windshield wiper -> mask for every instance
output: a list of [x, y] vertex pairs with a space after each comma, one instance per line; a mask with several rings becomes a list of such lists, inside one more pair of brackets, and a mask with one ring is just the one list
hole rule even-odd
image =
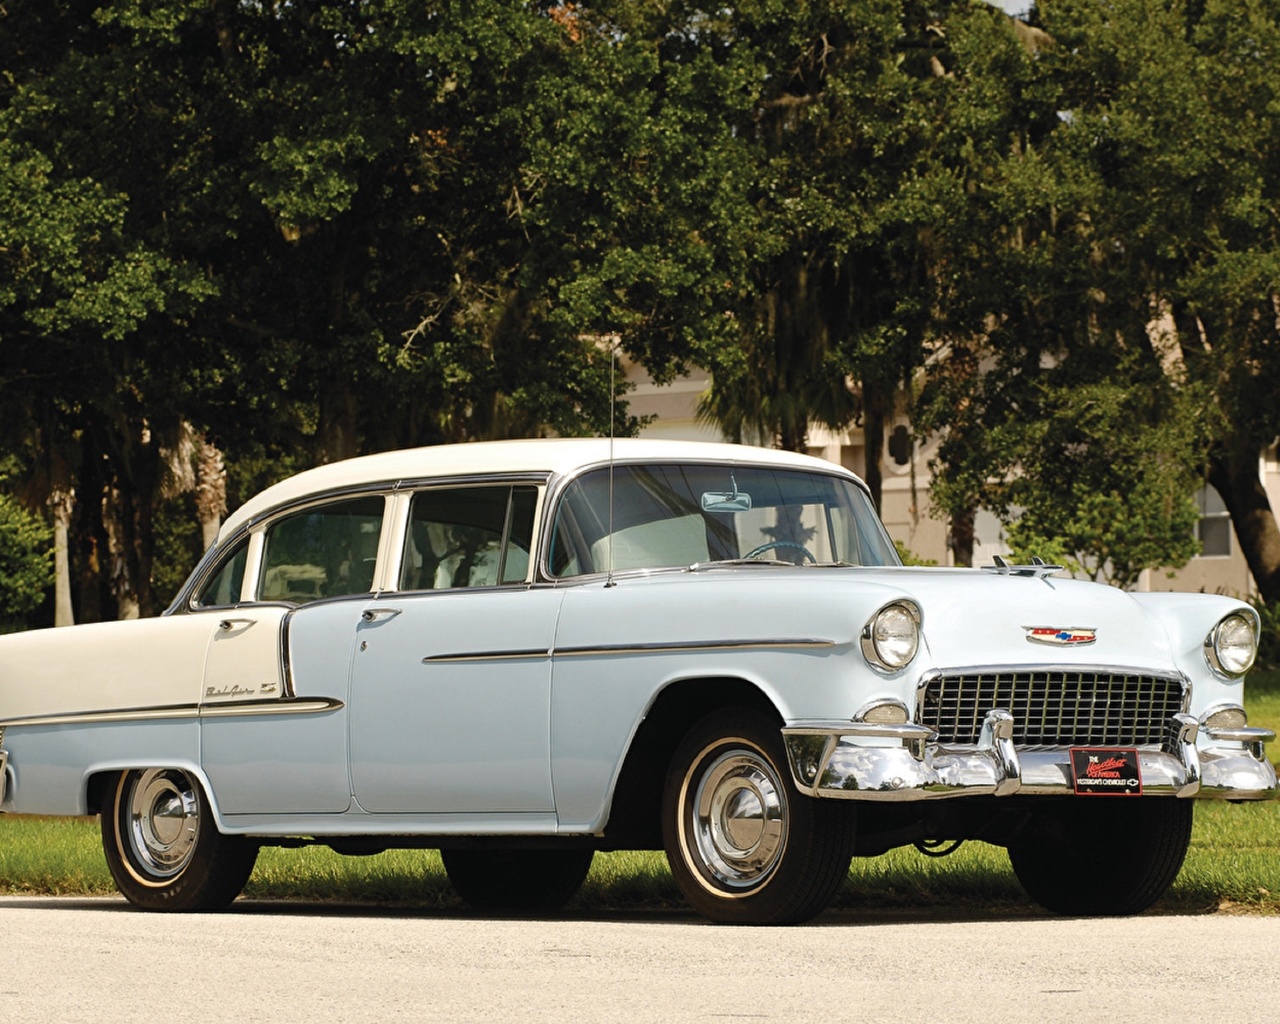
[[775, 566], [794, 567], [795, 563], [777, 559], [745, 558], [732, 558], [693, 563], [687, 567], [687, 571], [698, 571], [723, 567], [752, 566]]
[[803, 562], [799, 563], [778, 559], [746, 558], [732, 558], [692, 563], [685, 571], [698, 571], [722, 567], [759, 566], [777, 566], [795, 568], [837, 568], [854, 567], [854, 563], [839, 560], [822, 562]]

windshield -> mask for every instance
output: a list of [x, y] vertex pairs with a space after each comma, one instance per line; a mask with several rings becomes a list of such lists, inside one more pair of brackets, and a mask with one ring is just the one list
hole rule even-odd
[[589, 472], [568, 485], [556, 509], [548, 562], [551, 576], [564, 577], [614, 570], [679, 567], [701, 563], [752, 558], [800, 564], [829, 563], [882, 566], [900, 564], [893, 547], [865, 493], [851, 481], [835, 475], [755, 466], [670, 464], [614, 467], [610, 516], [610, 469]]

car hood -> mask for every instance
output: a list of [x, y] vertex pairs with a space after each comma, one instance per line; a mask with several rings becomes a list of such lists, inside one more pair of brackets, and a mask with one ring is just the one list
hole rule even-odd
[[922, 612], [922, 631], [929, 658], [939, 667], [977, 667], [1025, 663], [1065, 665], [1109, 665], [1178, 672], [1184, 659], [1198, 651], [1210, 627], [1237, 601], [1205, 595], [1171, 595], [1193, 610], [1191, 614], [1166, 614], [1159, 604], [1105, 585], [1059, 577], [1005, 575], [979, 570], [937, 569], [870, 570], [864, 578], [897, 590], [917, 603]]

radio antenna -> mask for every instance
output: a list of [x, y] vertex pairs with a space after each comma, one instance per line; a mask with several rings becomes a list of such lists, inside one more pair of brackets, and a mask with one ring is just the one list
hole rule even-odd
[[614, 530], [614, 472], [615, 462], [614, 447], [615, 437], [616, 369], [618, 340], [611, 339], [610, 350], [609, 442], [608, 530], [607, 539], [607, 571], [606, 588], [614, 587], [615, 583], [613, 578], [614, 566], [613, 536]]

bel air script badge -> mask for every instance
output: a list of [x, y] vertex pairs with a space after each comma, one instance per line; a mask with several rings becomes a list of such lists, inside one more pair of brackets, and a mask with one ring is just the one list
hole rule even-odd
[[1096, 643], [1096, 628], [1086, 627], [1024, 627], [1029, 642], [1057, 646], [1081, 646]]

